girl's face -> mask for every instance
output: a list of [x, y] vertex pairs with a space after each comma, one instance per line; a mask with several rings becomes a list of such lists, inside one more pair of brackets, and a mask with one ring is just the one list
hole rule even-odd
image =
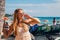
[[23, 10], [19, 10], [17, 15], [19, 19], [21, 19], [23, 15]]

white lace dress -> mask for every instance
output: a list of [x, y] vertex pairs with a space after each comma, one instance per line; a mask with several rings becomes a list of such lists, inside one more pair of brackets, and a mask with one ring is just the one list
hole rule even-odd
[[21, 27], [17, 27], [17, 35], [15, 39], [16, 40], [31, 40], [31, 36], [29, 32], [30, 31], [24, 32], [23, 33], [24, 29]]

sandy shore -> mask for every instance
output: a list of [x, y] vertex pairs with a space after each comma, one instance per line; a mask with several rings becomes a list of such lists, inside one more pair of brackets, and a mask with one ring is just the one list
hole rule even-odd
[[[48, 40], [48, 38], [44, 35], [40, 35], [42, 36], [35, 36], [35, 40]], [[15, 38], [11, 36], [7, 39], [2, 38], [2, 40], [14, 40]], [[55, 39], [58, 37], [60, 37], [60, 35], [50, 35]]]

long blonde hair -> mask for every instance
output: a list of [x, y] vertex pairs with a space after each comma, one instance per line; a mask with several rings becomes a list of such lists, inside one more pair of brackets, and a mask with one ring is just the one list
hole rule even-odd
[[14, 34], [17, 35], [17, 28], [18, 22], [17, 15], [19, 10], [23, 10], [21, 9], [17, 9], [14, 11], [14, 15], [13, 26]]

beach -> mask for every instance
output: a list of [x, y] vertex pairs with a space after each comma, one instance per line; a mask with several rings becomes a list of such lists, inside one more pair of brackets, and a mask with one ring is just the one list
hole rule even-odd
[[[48, 39], [45, 35], [41, 35], [39, 36], [35, 36], [35, 40], [48, 40]], [[50, 35], [55, 39], [58, 37], [60, 37], [60, 35]], [[15, 38], [11, 36], [7, 39], [5, 40], [13, 40], [15, 39]], [[4, 40], [6, 39], [2, 38], [2, 40]]]

